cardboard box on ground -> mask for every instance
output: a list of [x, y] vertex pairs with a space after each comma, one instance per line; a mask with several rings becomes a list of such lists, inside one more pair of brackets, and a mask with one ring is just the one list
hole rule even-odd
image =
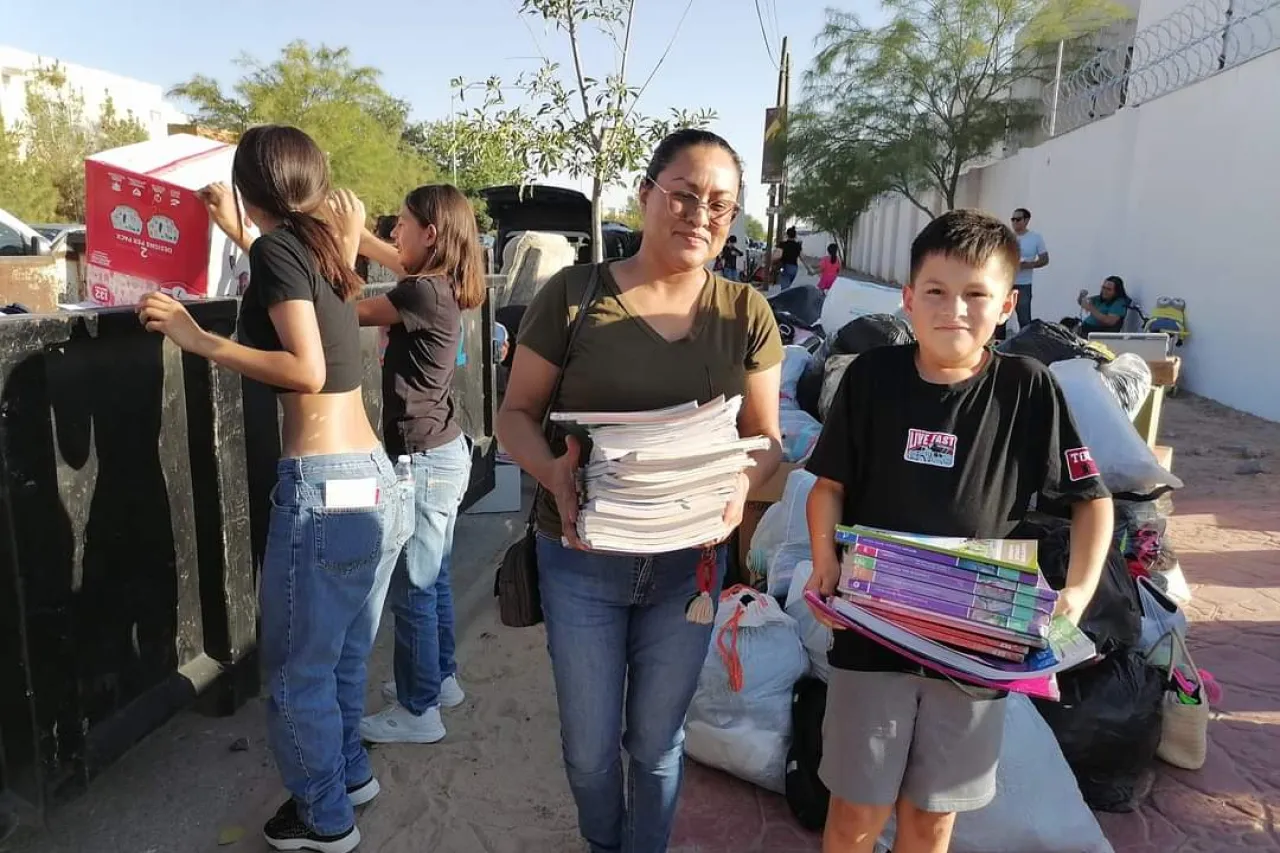
[[181, 133], [102, 152], [86, 159], [87, 296], [95, 303], [106, 306], [135, 304], [146, 293], [160, 290], [179, 298], [202, 298], [240, 295], [248, 282], [248, 258], [211, 221], [197, 191], [216, 180], [230, 183], [235, 145]]
[[739, 528], [739, 557], [742, 565], [746, 566], [753, 536], [761, 518], [770, 506], [782, 498], [789, 475], [794, 471], [802, 467], [802, 463], [793, 463], [783, 462], [772, 477], [749, 492], [741, 524]]

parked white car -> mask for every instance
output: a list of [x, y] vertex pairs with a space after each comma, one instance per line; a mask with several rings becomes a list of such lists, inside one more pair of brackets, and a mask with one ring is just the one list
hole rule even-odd
[[52, 249], [51, 241], [4, 209], [0, 209], [0, 256], [50, 255]]

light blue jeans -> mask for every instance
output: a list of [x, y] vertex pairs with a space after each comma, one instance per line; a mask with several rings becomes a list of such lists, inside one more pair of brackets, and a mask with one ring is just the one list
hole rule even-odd
[[793, 283], [798, 274], [798, 264], [787, 264], [780, 267], [778, 278], [778, 282], [780, 289], [788, 289]]
[[453, 599], [450, 576], [451, 555], [456, 518], [470, 479], [471, 453], [469, 441], [462, 435], [444, 446], [411, 455], [415, 487], [415, 518], [413, 532], [401, 554], [392, 577], [390, 605], [395, 617], [394, 671], [398, 703], [418, 716], [439, 703], [440, 681], [456, 673]]
[[[298, 804], [301, 817], [314, 831], [327, 836], [344, 833], [355, 823], [346, 788], [366, 782], [373, 773], [358, 732], [364, 709], [366, 668], [395, 561], [412, 524], [412, 491], [396, 481], [393, 468], [382, 449], [368, 453], [286, 458], [279, 462], [260, 586], [261, 655], [267, 683], [267, 725], [270, 748], [285, 785]], [[325, 507], [325, 482], [372, 478], [377, 484], [376, 506], [354, 509]]]
[[[571, 550], [540, 534], [537, 541], [540, 587], [559, 708], [564, 763], [578, 810], [579, 828], [593, 853], [664, 853], [668, 847], [682, 782], [684, 723], [712, 636], [712, 626], [688, 622], [685, 610], [697, 591], [696, 568], [702, 552], [689, 550], [649, 557], [620, 556]], [[719, 547], [713, 594], [716, 604], [725, 568], [725, 548]], [[620, 745], [630, 757], [625, 790]]]

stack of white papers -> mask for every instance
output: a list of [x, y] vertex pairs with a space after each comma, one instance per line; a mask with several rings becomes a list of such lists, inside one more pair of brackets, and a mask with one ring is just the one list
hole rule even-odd
[[652, 554], [684, 549], [721, 540], [730, 534], [722, 516], [736, 489], [739, 475], [755, 464], [749, 454], [769, 448], [770, 440], [764, 437], [741, 439], [736, 423], [743, 399], [720, 397], [704, 405], [690, 403], [661, 410], [621, 413], [590, 412], [552, 413], [552, 421], [565, 425], [574, 425], [586, 431], [592, 443], [591, 454], [583, 468], [582, 503], [577, 526], [579, 538], [593, 550], [631, 554]]

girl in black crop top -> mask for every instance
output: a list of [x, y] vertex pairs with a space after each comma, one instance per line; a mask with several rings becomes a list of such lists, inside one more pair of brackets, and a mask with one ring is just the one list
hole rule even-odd
[[389, 601], [395, 616], [394, 678], [384, 684], [385, 709], [361, 722], [361, 735], [370, 742], [436, 742], [446, 735], [439, 708], [459, 705], [465, 697], [456, 675], [453, 611], [449, 569], [454, 523], [469, 482], [471, 448], [454, 417], [450, 394], [460, 343], [462, 312], [480, 306], [485, 294], [479, 238], [471, 205], [462, 193], [449, 184], [419, 187], [407, 195], [392, 235], [394, 247], [365, 232], [360, 253], [394, 271], [402, 279], [388, 294], [362, 300], [357, 307], [361, 325], [389, 326], [388, 343], [383, 362], [383, 435], [390, 454], [410, 453], [417, 487], [415, 528], [393, 577]]
[[247, 235], [234, 193], [222, 184], [202, 191], [212, 220], [250, 253], [250, 280], [242, 298], [237, 342], [203, 331], [179, 302], [159, 292], [146, 296], [137, 309], [145, 328], [164, 334], [177, 345], [278, 390], [283, 408], [282, 445], [260, 582], [261, 652], [268, 683], [268, 739], [283, 781], [292, 796], [264, 827], [265, 840], [276, 849], [347, 853], [361, 841], [352, 806], [370, 801], [379, 789], [355, 725], [364, 708], [365, 668], [393, 567], [412, 522], [412, 490], [401, 485], [368, 419], [362, 398], [360, 341], [354, 301], [363, 284], [352, 269], [365, 211], [350, 193], [331, 193], [326, 158], [313, 140], [297, 128], [264, 125], [245, 132], [234, 155], [233, 180], [248, 219], [262, 232], [256, 240]]

